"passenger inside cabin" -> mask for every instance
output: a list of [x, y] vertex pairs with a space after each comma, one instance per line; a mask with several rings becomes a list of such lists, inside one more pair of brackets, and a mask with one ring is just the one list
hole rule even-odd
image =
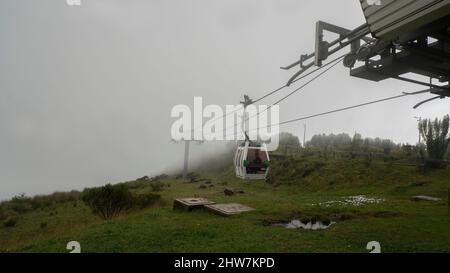
[[250, 162], [249, 167], [247, 170], [247, 173], [252, 174], [257, 174], [264, 170], [262, 169], [264, 168], [263, 161], [260, 156], [259, 150], [255, 150], [253, 160]]
[[261, 166], [262, 164], [262, 159], [260, 158], [259, 151], [257, 150], [255, 150], [255, 158], [252, 163], [257, 166]]

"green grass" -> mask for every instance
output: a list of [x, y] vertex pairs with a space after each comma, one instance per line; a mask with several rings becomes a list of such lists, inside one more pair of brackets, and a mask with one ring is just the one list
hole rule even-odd
[[[81, 243], [82, 252], [368, 252], [365, 248], [369, 241], [380, 241], [383, 252], [450, 252], [450, 215], [447, 210], [447, 191], [450, 186], [450, 170], [437, 170], [421, 175], [413, 167], [393, 166], [377, 161], [368, 167], [357, 160], [350, 162], [342, 160], [323, 160], [322, 166], [304, 177], [295, 173], [301, 174], [301, 163], [291, 163], [290, 170], [274, 165], [273, 170], [278, 176], [272, 178], [273, 185], [261, 181], [249, 182], [236, 179], [231, 171], [201, 175], [213, 181], [214, 187], [203, 189], [198, 188], [202, 183], [187, 183], [171, 178], [164, 179], [165, 188], [159, 193], [162, 197], [161, 202], [153, 207], [124, 214], [110, 221], [104, 221], [92, 214], [81, 201], [75, 207], [72, 202], [56, 205], [57, 214], [49, 215], [54, 209], [39, 209], [21, 214], [15, 227], [0, 227], [0, 251], [17, 252], [67, 252], [66, 243], [74, 240]], [[173, 199], [183, 197], [205, 197], [218, 202], [237, 202], [256, 208], [254, 212], [226, 218], [204, 211], [185, 212], [172, 210]], [[263, 225], [263, 219], [291, 220], [295, 213], [323, 216], [340, 214], [350, 215], [352, 219], [340, 221], [326, 230], [319, 231], [295, 230]], [[353, 195], [362, 195], [386, 199], [383, 203], [366, 205], [357, 207], [337, 205], [326, 207], [315, 204]], [[442, 198], [440, 202], [414, 202], [410, 200], [413, 195], [429, 195]], [[244, 194], [228, 197], [223, 194], [224, 187], [245, 190]], [[151, 188], [143, 186], [139, 191], [148, 192]], [[43, 222], [47, 223], [47, 227], [41, 228]]]

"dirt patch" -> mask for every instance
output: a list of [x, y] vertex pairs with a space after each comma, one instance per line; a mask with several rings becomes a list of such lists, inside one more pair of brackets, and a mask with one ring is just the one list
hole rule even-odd
[[419, 181], [417, 182], [413, 182], [408, 186], [413, 187], [422, 187], [427, 185], [431, 183], [430, 182], [424, 181]]
[[400, 212], [390, 211], [375, 211], [373, 212], [353, 212], [337, 213], [330, 216], [331, 219], [335, 221], [346, 221], [356, 219], [362, 219], [371, 217], [378, 218], [389, 218], [402, 216]]
[[397, 217], [401, 216], [401, 214], [400, 212], [384, 211], [379, 211], [377, 212], [373, 212], [371, 216], [378, 218], [386, 218]]

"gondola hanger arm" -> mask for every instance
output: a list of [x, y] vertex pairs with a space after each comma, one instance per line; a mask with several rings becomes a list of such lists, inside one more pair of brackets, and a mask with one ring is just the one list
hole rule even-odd
[[[350, 45], [351, 47], [351, 53], [356, 53], [361, 46], [361, 39], [367, 43], [371, 43], [375, 40], [365, 36], [371, 33], [367, 24], [362, 25], [354, 30], [349, 30], [335, 25], [320, 21], [316, 22], [316, 28], [315, 49], [314, 53], [301, 55], [299, 60], [287, 66], [280, 68], [284, 70], [289, 70], [297, 66], [300, 66], [300, 70], [293, 75], [288, 81], [287, 86], [290, 86], [299, 76], [312, 67], [315, 66], [321, 67], [323, 61], [327, 59], [331, 55]], [[340, 37], [330, 42], [324, 40], [324, 32], [326, 31], [331, 32], [339, 35]], [[313, 58], [315, 59], [309, 63], [305, 64], [305, 62]]]
[[433, 101], [437, 99], [443, 99], [446, 97], [444, 96], [437, 96], [432, 98], [431, 98], [423, 101], [415, 105], [413, 108], [416, 109], [423, 105], [424, 104], [428, 103], [429, 102]]

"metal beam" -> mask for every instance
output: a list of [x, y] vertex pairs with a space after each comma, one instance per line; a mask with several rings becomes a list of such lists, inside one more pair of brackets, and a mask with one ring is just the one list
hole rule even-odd
[[[375, 40], [371, 38], [365, 36], [371, 33], [366, 23], [353, 30], [348, 32], [345, 37], [341, 37], [329, 43], [329, 47], [337, 46], [335, 45], [339, 44], [343, 44], [344, 39], [348, 39], [352, 42], [358, 39], [362, 39], [366, 42], [374, 42]], [[309, 65], [303, 65], [304, 62], [315, 57], [316, 55], [316, 51], [310, 54], [302, 55], [304, 57], [299, 60], [287, 66], [281, 67], [281, 69], [285, 70], [289, 70], [299, 65], [304, 67], [308, 66], [311, 67], [315, 64]], [[319, 21], [318, 24], [328, 24], [323, 22]], [[344, 43], [344, 46], [346, 46], [350, 43], [346, 42], [348, 43]], [[345, 30], [347, 29], [341, 28], [339, 30]], [[332, 26], [331, 23], [327, 25]], [[336, 29], [340, 28], [336, 26]]]

